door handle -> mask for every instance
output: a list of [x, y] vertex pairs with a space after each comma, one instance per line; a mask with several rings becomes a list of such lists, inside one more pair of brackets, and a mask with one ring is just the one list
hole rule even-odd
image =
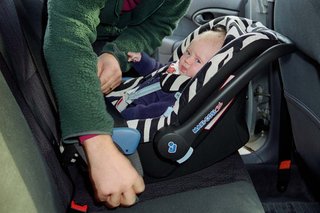
[[197, 24], [202, 25], [212, 20], [213, 18], [214, 20], [214, 16], [213, 13], [209, 12], [205, 12], [197, 14], [194, 18], [194, 20]]

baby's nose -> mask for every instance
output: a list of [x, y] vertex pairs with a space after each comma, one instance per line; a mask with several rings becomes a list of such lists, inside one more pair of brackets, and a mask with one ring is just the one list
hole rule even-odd
[[194, 63], [195, 60], [194, 57], [190, 56], [186, 59], [186, 61], [189, 65], [190, 64]]

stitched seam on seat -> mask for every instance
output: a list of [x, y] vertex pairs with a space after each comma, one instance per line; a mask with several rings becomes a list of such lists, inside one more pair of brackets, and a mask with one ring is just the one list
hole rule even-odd
[[293, 95], [291, 94], [286, 91], [284, 91], [284, 95], [287, 101], [291, 104], [297, 108], [302, 112], [304, 112], [314, 124], [320, 128], [320, 118], [306, 105]]

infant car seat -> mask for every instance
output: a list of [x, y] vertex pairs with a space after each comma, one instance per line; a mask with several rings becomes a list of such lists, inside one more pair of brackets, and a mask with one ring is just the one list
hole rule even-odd
[[[183, 53], [194, 37], [205, 31], [211, 30], [216, 26], [222, 25], [226, 28], [227, 32], [223, 48], [206, 64], [196, 76], [191, 79], [183, 75], [163, 74], [161, 84], [162, 89], [176, 93], [177, 99], [172, 110], [157, 118], [129, 120], [125, 121], [128, 127], [139, 131], [141, 135], [141, 143], [138, 148], [145, 175], [159, 178], [163, 177], [180, 175], [206, 167], [236, 151], [248, 141], [248, 133], [245, 121], [244, 109], [245, 103], [245, 93], [241, 90], [246, 86], [243, 85], [237, 89], [236, 93], [227, 97], [221, 97], [226, 92], [223, 88], [231, 82], [236, 80], [239, 74], [238, 69], [268, 48], [278, 43], [276, 35], [260, 23], [248, 19], [231, 16], [225, 16], [211, 21], [200, 27], [190, 34], [174, 52], [172, 57], [173, 61], [177, 60]], [[165, 66], [145, 77], [140, 77], [126, 81], [112, 94], [119, 97], [113, 102], [114, 106], [125, 92], [136, 87], [147, 78], [160, 72], [164, 73], [169, 66]], [[226, 82], [229, 77], [230, 82]]]

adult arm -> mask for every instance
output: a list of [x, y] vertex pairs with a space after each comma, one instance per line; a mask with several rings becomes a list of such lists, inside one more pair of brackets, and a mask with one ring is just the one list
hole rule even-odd
[[[103, 202], [110, 207], [115, 207], [121, 205], [130, 205], [134, 203], [136, 194], [144, 190], [144, 184], [142, 179], [127, 160], [115, 147], [110, 136], [113, 125], [113, 121], [110, 115], [106, 112], [105, 107], [104, 99], [100, 89], [100, 84], [97, 74], [97, 57], [92, 49], [91, 44], [96, 38], [96, 27], [99, 22], [99, 17], [100, 9], [105, 5], [105, 0], [48, 0], [48, 23], [45, 37], [44, 50], [53, 88], [58, 102], [63, 140], [68, 143], [77, 141], [80, 135], [93, 134], [99, 135], [89, 139], [84, 142], [84, 146], [89, 163], [89, 168], [92, 179], [93, 187], [95, 188], [97, 199]], [[118, 170], [114, 170], [117, 166]]]
[[104, 99], [100, 89], [99, 79], [97, 77], [97, 56], [92, 49], [91, 44], [96, 38], [96, 27], [99, 22], [99, 14], [100, 10], [104, 5], [104, 0], [71, 0], [67, 1], [61, 0], [48, 0], [48, 22], [44, 42], [44, 48], [45, 58], [47, 63], [51, 81], [58, 103], [63, 140], [67, 143], [72, 142], [76, 142], [78, 136], [84, 133], [111, 134], [113, 123], [111, 116], [106, 112], [105, 107]]

